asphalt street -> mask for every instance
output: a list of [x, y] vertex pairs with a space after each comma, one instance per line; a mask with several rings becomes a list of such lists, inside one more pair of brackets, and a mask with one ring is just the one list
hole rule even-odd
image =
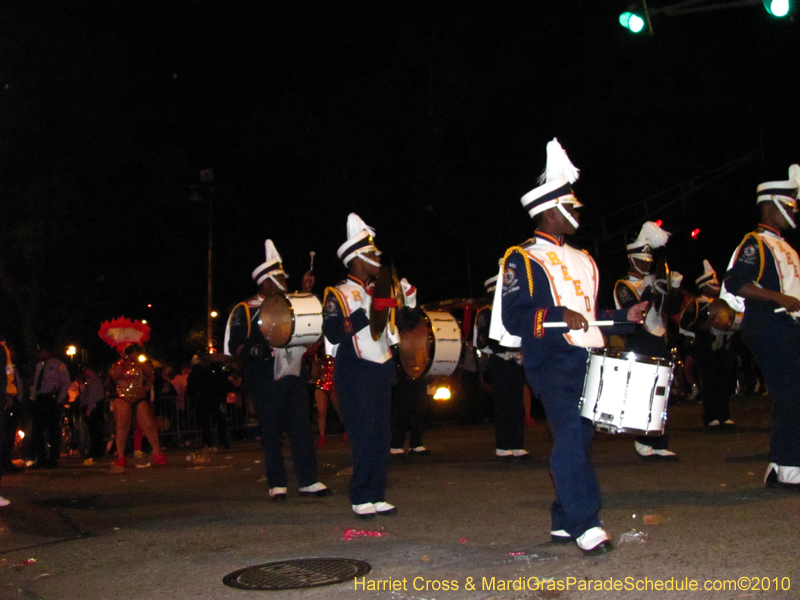
[[[427, 430], [424, 443], [433, 453], [425, 457], [393, 458], [386, 499], [399, 507], [399, 515], [366, 521], [354, 519], [347, 500], [349, 448], [339, 436], [319, 451], [321, 479], [336, 492], [329, 498], [299, 498], [293, 478], [286, 504], [269, 502], [258, 442], [242, 442], [227, 451], [206, 455], [208, 462], [187, 462], [187, 452], [170, 452], [167, 467], [129, 467], [124, 474], [110, 474], [110, 461], [86, 467], [79, 458], [62, 460], [60, 468], [3, 477], [0, 494], [13, 502], [0, 510], [0, 600], [228, 599], [441, 599], [760, 598], [800, 598], [800, 494], [763, 487], [769, 440], [769, 400], [763, 396], [734, 399], [731, 412], [739, 427], [725, 434], [704, 431], [698, 403], [669, 407], [670, 447], [681, 455], [678, 463], [645, 463], [634, 453], [632, 436], [597, 434], [592, 448], [605, 504], [601, 516], [617, 547], [613, 553], [586, 558], [574, 544], [554, 545], [549, 542], [549, 509], [554, 490], [547, 465], [550, 439], [544, 423], [526, 428], [526, 445], [534, 460], [507, 464], [494, 458], [493, 425], [440, 425]], [[350, 558], [368, 562], [372, 570], [361, 579], [320, 587], [279, 591], [240, 590], [222, 584], [224, 576], [241, 568], [275, 561], [316, 557]]]

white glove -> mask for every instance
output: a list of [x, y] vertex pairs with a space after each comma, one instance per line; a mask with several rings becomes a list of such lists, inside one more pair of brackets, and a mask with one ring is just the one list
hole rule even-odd
[[415, 308], [417, 303], [416, 302], [416, 297], [417, 291], [416, 287], [412, 285], [408, 282], [406, 278], [402, 278], [399, 283], [405, 296], [405, 305], [411, 308]]
[[683, 279], [683, 275], [677, 271], [673, 271], [670, 275], [670, 282], [671, 288], [676, 289], [680, 287]]

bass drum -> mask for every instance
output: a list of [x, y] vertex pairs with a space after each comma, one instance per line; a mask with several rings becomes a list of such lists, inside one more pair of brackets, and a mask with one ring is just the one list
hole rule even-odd
[[399, 354], [401, 365], [405, 373], [412, 379], [417, 379], [422, 376], [450, 376], [455, 370], [461, 357], [462, 342], [461, 331], [458, 321], [447, 311], [423, 311], [423, 315], [419, 324], [411, 330], [400, 333]]
[[278, 348], [313, 345], [322, 337], [322, 326], [323, 320], [321, 303], [315, 295], [303, 293], [295, 294], [283, 294], [277, 293], [266, 296], [259, 311], [259, 326], [264, 337], [272, 348]]

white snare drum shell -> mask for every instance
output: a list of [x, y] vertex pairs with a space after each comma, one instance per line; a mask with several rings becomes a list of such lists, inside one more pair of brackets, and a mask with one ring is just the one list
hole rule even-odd
[[614, 433], [629, 433], [643, 435], [662, 435], [666, 421], [666, 410], [672, 375], [672, 364], [665, 360], [640, 356], [633, 353], [602, 349], [590, 349], [583, 394], [581, 400], [581, 415], [593, 422], [598, 430]]

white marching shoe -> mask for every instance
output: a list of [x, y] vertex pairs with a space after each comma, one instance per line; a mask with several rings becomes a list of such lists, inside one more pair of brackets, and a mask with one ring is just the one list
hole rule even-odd
[[576, 543], [586, 555], [597, 555], [609, 552], [614, 549], [609, 537], [605, 530], [599, 527], [592, 527], [576, 539]]
[[352, 505], [352, 509], [358, 518], [363, 519], [367, 519], [374, 518], [377, 514], [377, 513], [374, 503], [364, 503], [362, 504], [356, 504]]

